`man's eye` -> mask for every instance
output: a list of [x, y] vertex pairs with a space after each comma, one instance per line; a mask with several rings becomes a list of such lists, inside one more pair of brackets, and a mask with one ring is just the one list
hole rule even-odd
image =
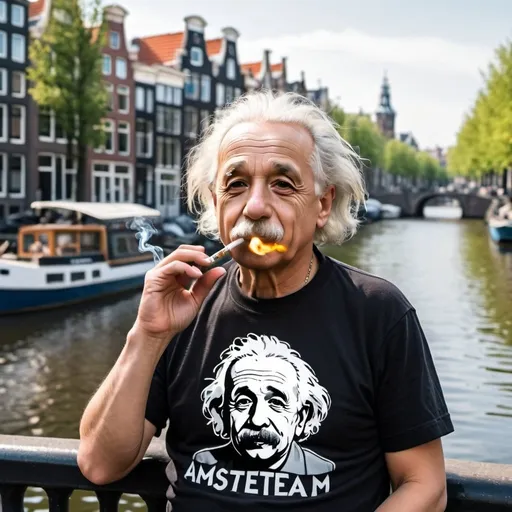
[[287, 189], [293, 189], [293, 186], [288, 182], [281, 180], [277, 181], [276, 180], [275, 184], [278, 188]]
[[251, 403], [251, 400], [247, 398], [240, 398], [235, 401], [235, 407], [239, 409], [248, 407]]
[[282, 399], [276, 398], [271, 398], [269, 401], [270, 405], [276, 407], [284, 407], [285, 405], [285, 404]]
[[239, 180], [237, 180], [230, 182], [227, 186], [227, 188], [240, 188], [245, 186], [246, 185], [243, 181]]

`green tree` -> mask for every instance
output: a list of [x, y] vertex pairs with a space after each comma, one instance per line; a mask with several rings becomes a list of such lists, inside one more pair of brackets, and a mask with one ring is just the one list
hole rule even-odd
[[372, 122], [370, 118], [364, 115], [360, 115], [346, 114], [340, 133], [354, 148], [357, 148], [360, 155], [364, 160], [367, 168], [375, 168], [382, 165], [384, 146], [384, 139], [375, 123]]
[[397, 177], [405, 178], [412, 183], [415, 183], [420, 170], [416, 152], [412, 147], [396, 139], [391, 139], [386, 143], [384, 151], [384, 166], [385, 170], [394, 176]]
[[77, 164], [77, 200], [86, 201], [87, 151], [89, 146], [95, 147], [101, 144], [103, 139], [102, 130], [98, 129], [107, 111], [107, 92], [102, 79], [102, 50], [104, 46], [106, 25], [103, 19], [103, 11], [100, 0], [53, 0], [52, 4], [49, 24], [41, 38], [32, 41], [29, 52], [31, 64], [26, 74], [32, 85], [28, 91], [41, 109], [54, 112], [56, 120], [62, 128], [68, 141], [66, 156]]
[[420, 151], [416, 156], [418, 167], [418, 173], [419, 177], [423, 180], [430, 186], [435, 182], [439, 181], [443, 179], [443, 171], [438, 161], [433, 157], [426, 152]]

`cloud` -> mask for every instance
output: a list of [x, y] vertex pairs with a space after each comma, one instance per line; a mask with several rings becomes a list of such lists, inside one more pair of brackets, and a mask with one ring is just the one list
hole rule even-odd
[[492, 56], [492, 49], [483, 46], [471, 44], [463, 44], [439, 38], [429, 37], [388, 37], [375, 35], [348, 28], [339, 32], [319, 30], [297, 35], [287, 35], [250, 41], [240, 40], [241, 53], [249, 55], [253, 58], [260, 58], [263, 48], [273, 49], [273, 53], [285, 55], [297, 51], [322, 54], [336, 54], [341, 58], [359, 59], [372, 64], [386, 63], [409, 66], [416, 69], [473, 75], [478, 74], [478, 70], [484, 67]]
[[397, 131], [412, 131], [422, 146], [453, 144], [455, 134], [459, 128], [463, 113], [469, 108], [481, 83], [480, 71], [493, 55], [492, 48], [471, 44], [463, 44], [439, 38], [427, 37], [384, 37], [348, 28], [338, 32], [319, 30], [306, 33], [253, 40], [239, 39], [239, 52], [242, 63], [262, 59], [263, 49], [272, 49], [272, 62], [278, 62], [283, 55], [288, 57], [289, 80], [297, 80], [302, 69], [306, 72], [306, 81], [309, 88], [316, 87], [318, 78], [329, 87], [331, 98], [339, 100], [344, 109], [355, 112], [361, 108], [367, 112], [374, 112], [377, 106], [383, 71], [387, 70], [391, 84], [392, 102], [397, 114]]

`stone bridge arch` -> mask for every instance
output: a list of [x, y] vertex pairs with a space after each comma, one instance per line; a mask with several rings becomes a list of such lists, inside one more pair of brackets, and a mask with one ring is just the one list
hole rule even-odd
[[459, 204], [462, 210], [462, 218], [466, 217], [466, 207], [463, 194], [446, 192], [431, 192], [418, 196], [413, 202], [412, 208], [414, 217], [422, 217], [424, 208], [427, 203], [431, 200], [435, 198], [442, 198], [455, 199]]
[[432, 199], [437, 197], [444, 198], [449, 198], [457, 200], [462, 210], [462, 218], [484, 218], [487, 211], [491, 203], [492, 199], [489, 197], [480, 196], [472, 194], [462, 194], [455, 192], [431, 192], [421, 194], [412, 201], [412, 213], [415, 217], [419, 217], [423, 216], [423, 210], [427, 202]]

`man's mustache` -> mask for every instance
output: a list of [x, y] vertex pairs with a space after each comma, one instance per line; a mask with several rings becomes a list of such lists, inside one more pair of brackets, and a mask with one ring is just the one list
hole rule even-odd
[[260, 443], [274, 447], [275, 447], [279, 444], [280, 440], [279, 436], [277, 434], [270, 430], [264, 428], [260, 430], [243, 429], [240, 433], [238, 437], [239, 437], [239, 446], [246, 450], [255, 448]]
[[284, 230], [282, 226], [267, 220], [263, 220], [253, 221], [243, 217], [234, 227], [231, 231], [230, 234], [232, 240], [239, 238], [248, 238], [253, 236], [257, 236], [269, 242], [280, 242], [284, 236]]

